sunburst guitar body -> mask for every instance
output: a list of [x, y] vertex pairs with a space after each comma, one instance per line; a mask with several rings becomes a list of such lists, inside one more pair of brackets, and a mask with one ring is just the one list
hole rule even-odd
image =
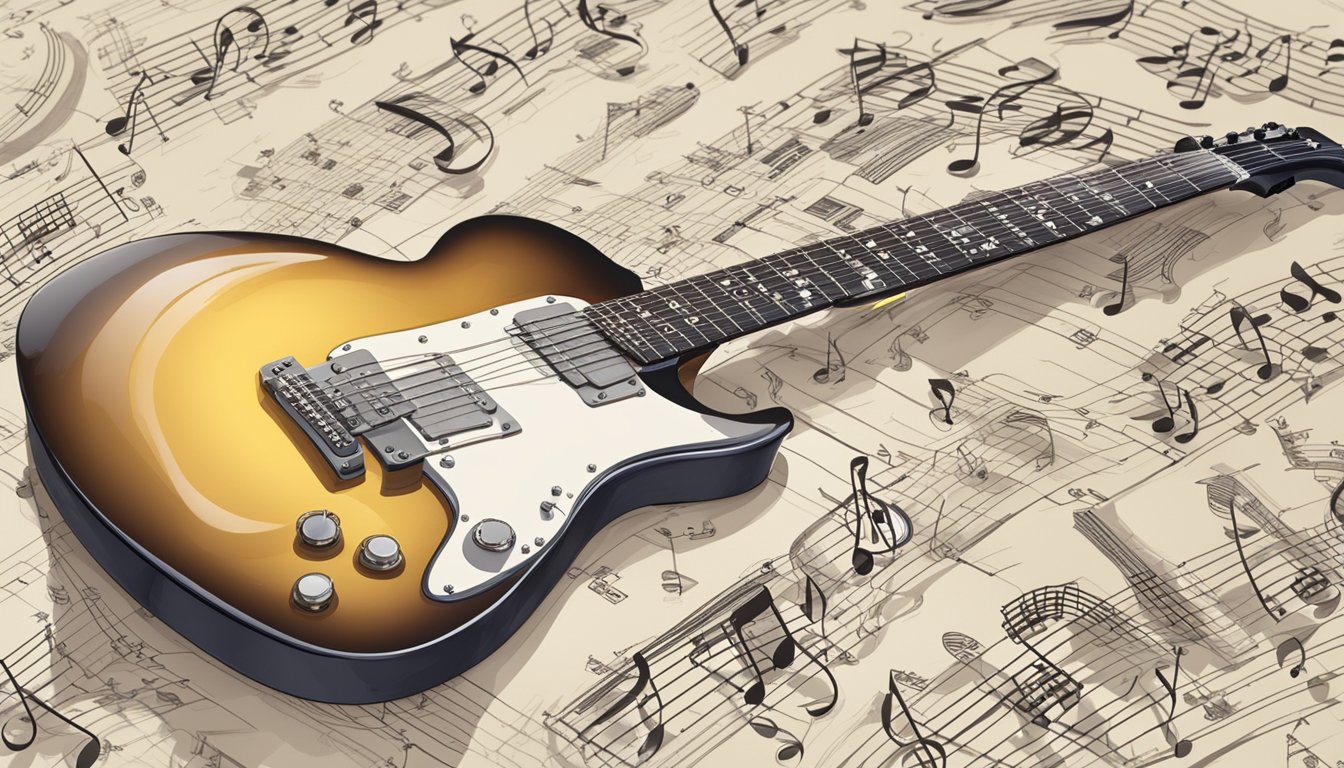
[[41, 289], [22, 315], [16, 347], [35, 464], [46, 491], [95, 558], [136, 600], [198, 646], [249, 677], [291, 694], [331, 702], [370, 702], [410, 695], [456, 675], [498, 648], [534, 610], [594, 533], [620, 513], [651, 503], [697, 500], [742, 492], [761, 482], [792, 420], [782, 408], [742, 417], [713, 413], [688, 397], [675, 362], [636, 368], [573, 314], [587, 304], [640, 290], [639, 280], [578, 238], [547, 224], [514, 217], [484, 217], [457, 226], [422, 260], [395, 263], [312, 241], [238, 233], [170, 235], [127, 244], [68, 270]]

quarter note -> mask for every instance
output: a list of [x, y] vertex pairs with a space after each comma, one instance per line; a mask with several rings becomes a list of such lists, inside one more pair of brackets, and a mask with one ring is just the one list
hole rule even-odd
[[1257, 376], [1262, 380], [1267, 381], [1275, 376], [1281, 371], [1281, 367], [1272, 362], [1264, 337], [1260, 330], [1260, 326], [1268, 323], [1271, 317], [1267, 314], [1252, 316], [1249, 311], [1240, 305], [1236, 305], [1230, 309], [1230, 318], [1237, 336], [1242, 345], [1247, 346], [1242, 333], [1242, 324], [1248, 321], [1258, 340], [1265, 360], [1264, 364], [1257, 369]]
[[1129, 295], [1130, 287], [1128, 282], [1129, 270], [1129, 257], [1120, 256], [1123, 261], [1121, 285], [1118, 298], [1114, 303], [1107, 305], [1103, 308], [1103, 313], [1108, 316], [1114, 316], [1120, 313], [1124, 308]]
[[845, 380], [846, 372], [846, 364], [843, 357], [830, 334], [828, 334], [826, 363], [813, 374], [813, 381], [820, 384], [832, 382], [833, 376], [838, 372], [838, 377], [834, 378], [834, 383], [840, 383]]
[[[879, 43], [875, 49], [864, 49], [859, 38], [855, 38], [852, 48], [841, 50], [849, 56], [849, 71], [859, 113], [856, 125], [863, 127], [870, 125], [874, 119], [874, 115], [866, 110], [864, 102], [864, 94], [871, 86], [865, 85], [864, 80], [881, 72], [888, 60], [888, 54], [885, 44]], [[859, 54], [866, 51], [872, 51], [860, 59]]]
[[545, 41], [540, 41], [530, 15], [530, 0], [525, 0], [524, 5], [525, 20], [532, 39], [532, 46], [524, 53], [524, 57], [530, 60], [535, 60], [549, 52], [554, 41], [554, 25], [548, 20], [543, 19], [547, 29], [547, 36]]
[[1177, 685], [1180, 668], [1180, 659], [1184, 652], [1183, 647], [1177, 646], [1175, 650], [1175, 664], [1171, 681], [1167, 680], [1160, 667], [1155, 669], [1155, 674], [1158, 680], [1169, 693], [1170, 699], [1170, 709], [1167, 717], [1162, 724], [1163, 731], [1168, 741], [1173, 747], [1173, 754], [1178, 758], [1184, 758], [1191, 753], [1194, 744], [1188, 739], [1180, 739], [1172, 728], [1171, 722], [1174, 718], [1177, 701]]
[[[749, 60], [749, 52], [747, 44], [739, 42], [729, 23], [717, 6], [716, 0], [708, 0], [709, 10], [727, 37], [730, 45], [734, 51], [739, 67], [745, 66]], [[752, 3], [754, 0], [737, 0], [735, 7], [740, 8]], [[758, 19], [765, 13], [757, 1], [755, 12]]]

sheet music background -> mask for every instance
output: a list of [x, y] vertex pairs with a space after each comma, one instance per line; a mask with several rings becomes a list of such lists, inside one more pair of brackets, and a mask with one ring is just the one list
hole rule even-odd
[[[13, 492], [0, 506], [0, 653], [26, 689], [96, 736], [105, 765], [284, 766], [798, 765], [841, 766], [1344, 765], [1338, 580], [1344, 573], [1344, 530], [1328, 499], [1344, 477], [1339, 300], [1312, 287], [1344, 292], [1344, 193], [1309, 183], [1268, 199], [1222, 192], [921, 290], [889, 306], [832, 311], [723, 346], [708, 362], [695, 394], [728, 412], [785, 404], [798, 418], [767, 484], [737, 499], [634, 511], [597, 536], [523, 630], [479, 667], [418, 697], [370, 707], [299, 702], [254, 684], [207, 658], [133, 603], [96, 567], [32, 482], [12, 352], [14, 324], [27, 297], [57, 271], [116, 244], [164, 232], [240, 228], [317, 238], [390, 259], [415, 259], [455, 221], [493, 211], [544, 218], [584, 237], [654, 285], [1046, 176], [1149, 155], [1187, 134], [1219, 134], [1272, 120], [1344, 138], [1344, 22], [1338, 2], [1253, 3], [1248, 0], [744, 1], [271, 0], [234, 8], [201, 0], [8, 0], [0, 3], [0, 359], [0, 472]], [[72, 765], [84, 736], [40, 710], [33, 746], [0, 757], [13, 765]], [[857, 574], [850, 542], [883, 522], [874, 507], [908, 514], [915, 538]], [[7, 735], [23, 711], [11, 684], [0, 684]], [[867, 458], [864, 486], [851, 475], [856, 457]]]

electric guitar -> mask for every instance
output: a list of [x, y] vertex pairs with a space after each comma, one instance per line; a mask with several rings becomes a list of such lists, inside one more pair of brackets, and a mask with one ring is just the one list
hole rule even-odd
[[[1344, 186], [1344, 148], [1314, 130], [1271, 124], [1216, 140], [1185, 138], [1172, 153], [1031, 184], [642, 291], [639, 279], [572, 234], [531, 219], [493, 215], [459, 223], [416, 263], [385, 261], [317, 241], [237, 232], [166, 235], [121, 245], [64, 271], [35, 294], [21, 314], [16, 349], [34, 464], [42, 486], [95, 559], [138, 602], [197, 646], [248, 677], [292, 695], [331, 702], [367, 703], [411, 695], [461, 673], [502, 645], [520, 627], [598, 529], [634, 507], [734, 496], [762, 483], [793, 419], [782, 407], [739, 416], [715, 412], [692, 400], [686, 385], [715, 344], [828, 307], [863, 304], [1077, 236], [1212, 190], [1241, 189], [1267, 196], [1305, 178]], [[886, 552], [910, 538], [909, 520], [886, 520]]]

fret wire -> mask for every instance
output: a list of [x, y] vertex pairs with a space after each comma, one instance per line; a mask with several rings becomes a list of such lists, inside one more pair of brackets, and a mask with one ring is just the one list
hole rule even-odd
[[[636, 337], [659, 356], [666, 356], [660, 347], [687, 352], [665, 334], [664, 328], [695, 344], [676, 322], [689, 326], [709, 344], [820, 308], [839, 300], [890, 291], [971, 268], [1093, 230], [1133, 216], [1140, 200], [1145, 211], [1232, 183], [1238, 176], [1213, 153], [1204, 151], [1154, 157], [1115, 168], [1106, 168], [1080, 175], [1067, 174], [998, 192], [926, 214], [831, 238], [745, 264], [667, 284], [664, 291], [647, 292], [644, 306], [634, 297], [612, 300], [592, 314], [628, 342]], [[636, 327], [618, 327], [635, 319], [623, 315], [637, 313], [637, 322], [662, 339], [662, 344], [650, 343]], [[677, 306], [655, 307], [646, 298], [662, 298], [667, 292], [677, 297]], [[684, 304], [708, 321], [708, 325], [685, 323]], [[733, 294], [713, 279], [722, 276], [741, 287], [743, 296]], [[1098, 216], [1082, 200], [1101, 201], [1108, 216]], [[704, 305], [681, 294], [677, 284], [702, 295]], [[1075, 208], [1088, 217], [1081, 226], [1066, 212]], [[960, 225], [947, 228], [938, 217], [954, 218]], [[1057, 219], [1052, 227], [1043, 226], [1047, 210]], [[842, 292], [833, 297], [820, 279]], [[736, 327], [735, 331], [712, 319], [717, 316]], [[966, 235], [973, 231], [981, 241], [973, 244]], [[764, 298], [764, 314], [755, 302]], [[853, 255], [845, 241], [859, 248]], [[663, 313], [668, 307], [675, 311], [670, 318]], [[1079, 187], [1070, 193], [1070, 180]], [[714, 296], [704, 289], [713, 284]], [[1074, 231], [1060, 231], [1065, 224]], [[818, 293], [826, 303], [814, 300]]]

